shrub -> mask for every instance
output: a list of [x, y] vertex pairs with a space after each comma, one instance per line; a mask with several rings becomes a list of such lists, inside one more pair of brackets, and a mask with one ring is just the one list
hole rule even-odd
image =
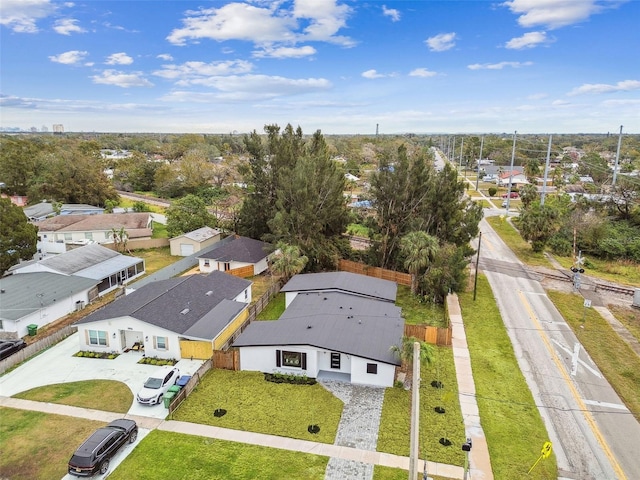
[[494, 197], [497, 193], [497, 188], [495, 187], [490, 187], [488, 190], [489, 195], [490, 197]]

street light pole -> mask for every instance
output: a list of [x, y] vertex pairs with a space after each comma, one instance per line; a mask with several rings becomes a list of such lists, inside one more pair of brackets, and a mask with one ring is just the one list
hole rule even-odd
[[549, 140], [547, 154], [545, 167], [543, 181], [543, 188], [541, 198], [541, 205], [544, 205], [547, 183], [548, 173], [550, 161], [550, 156], [552, 141], [552, 135], [550, 135]]
[[478, 267], [480, 255], [480, 251], [482, 232], [479, 232], [478, 251], [477, 249], [476, 260], [475, 273], [474, 284], [474, 288], [473, 299], [475, 302], [476, 298], [477, 285], [478, 271]]
[[513, 137], [513, 143], [511, 161], [510, 166], [509, 179], [507, 197], [507, 202], [506, 207], [508, 213], [510, 206], [511, 191], [513, 176], [513, 171], [515, 155], [515, 149], [516, 143], [517, 131], [515, 131]]
[[415, 480], [418, 472], [419, 433], [419, 397], [420, 375], [420, 342], [414, 342], [413, 347], [413, 371], [412, 394], [411, 422], [410, 443], [410, 457], [409, 480]]
[[480, 163], [482, 159], [483, 148], [484, 136], [482, 136], [481, 139], [480, 153], [477, 168], [476, 187], [476, 191], [478, 191], [479, 175], [480, 167]]

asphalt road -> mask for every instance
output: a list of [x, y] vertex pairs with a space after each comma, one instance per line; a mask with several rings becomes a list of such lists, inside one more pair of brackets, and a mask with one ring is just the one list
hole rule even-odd
[[482, 234], [480, 258], [513, 345], [517, 359], [547, 428], [557, 458], [559, 478], [589, 480], [640, 479], [640, 426], [605, 379], [548, 297], [533, 272], [528, 272], [484, 219], [480, 225]]

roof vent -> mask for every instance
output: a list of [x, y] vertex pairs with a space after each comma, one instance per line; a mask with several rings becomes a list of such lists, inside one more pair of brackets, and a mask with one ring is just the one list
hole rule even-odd
[[186, 309], [183, 309], [180, 313], [183, 315], [185, 315], [190, 311], [189, 308], [184, 308]]
[[209, 290], [211, 291], [207, 291], [205, 295], [207, 296], [211, 296], [213, 293], [213, 291]]
[[311, 329], [313, 327], [311, 325], [307, 325], [307, 329]]

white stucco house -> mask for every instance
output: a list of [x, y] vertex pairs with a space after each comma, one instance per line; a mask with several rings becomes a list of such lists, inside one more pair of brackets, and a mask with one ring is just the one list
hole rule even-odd
[[31, 324], [41, 328], [83, 307], [98, 296], [97, 285], [99, 281], [77, 276], [71, 276], [48, 272], [33, 272], [11, 275], [0, 278], [0, 338], [19, 338], [27, 335]]
[[38, 261], [25, 262], [11, 269], [14, 275], [32, 272], [48, 272], [66, 275], [73, 275], [98, 281], [98, 294], [102, 296], [144, 275], [145, 271], [145, 259], [121, 254], [110, 249], [97, 244], [91, 244], [76, 248], [60, 254], [50, 256]]
[[214, 271], [222, 271], [227, 272], [242, 269], [247, 270], [247, 275], [241, 276], [256, 276], [268, 269], [268, 258], [273, 251], [273, 246], [268, 243], [246, 237], [237, 236], [236, 238], [217, 248], [204, 253], [198, 257], [199, 265], [199, 271], [203, 273]]
[[222, 232], [221, 230], [205, 226], [196, 230], [184, 234], [173, 238], [169, 240], [171, 255], [178, 256], [189, 256], [220, 241]]
[[[390, 387], [394, 385], [396, 366], [400, 366], [400, 360], [392, 350], [392, 345], [400, 346], [404, 332], [404, 321], [401, 316], [401, 309], [392, 302], [373, 298], [374, 292], [369, 296], [348, 293], [335, 290], [298, 292], [288, 304], [285, 311], [277, 321], [262, 322], [254, 320], [232, 344], [239, 349], [241, 369], [269, 373], [291, 373], [321, 379], [338, 379], [357, 384], [385, 387]], [[386, 290], [389, 286], [380, 285], [380, 290]], [[364, 280], [372, 277], [356, 275]], [[394, 283], [373, 278], [378, 282]]]
[[206, 359], [211, 357], [214, 349], [220, 349], [242, 325], [248, 316], [248, 306], [251, 301], [251, 282], [220, 272], [213, 272], [208, 275], [188, 275], [150, 283], [119, 298], [75, 323], [78, 329], [80, 350], [121, 353], [133, 349], [143, 349], [146, 356], [170, 359], [193, 358]]

